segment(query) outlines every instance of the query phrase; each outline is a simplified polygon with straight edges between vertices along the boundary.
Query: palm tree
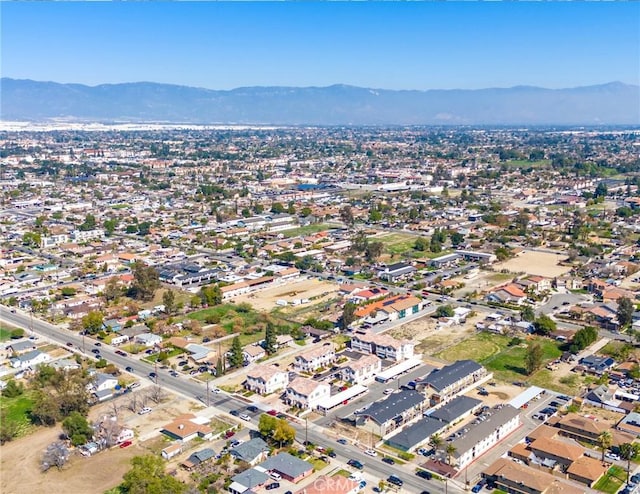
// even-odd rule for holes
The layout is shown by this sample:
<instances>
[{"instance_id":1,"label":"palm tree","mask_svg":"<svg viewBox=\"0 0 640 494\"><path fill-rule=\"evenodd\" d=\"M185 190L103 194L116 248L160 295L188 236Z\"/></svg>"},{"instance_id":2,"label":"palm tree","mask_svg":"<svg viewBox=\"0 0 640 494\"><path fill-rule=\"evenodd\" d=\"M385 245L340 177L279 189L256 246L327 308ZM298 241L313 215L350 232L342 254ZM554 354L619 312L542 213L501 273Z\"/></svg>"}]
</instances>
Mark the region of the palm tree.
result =
<instances>
[{"instance_id":1,"label":"palm tree","mask_svg":"<svg viewBox=\"0 0 640 494\"><path fill-rule=\"evenodd\" d=\"M624 443L619 446L619 449L621 458L627 461L627 483L629 482L630 470L630 463L633 458L640 453L640 444L632 443Z\"/></svg>"},{"instance_id":2,"label":"palm tree","mask_svg":"<svg viewBox=\"0 0 640 494\"><path fill-rule=\"evenodd\" d=\"M605 429L598 437L598 444L602 452L602 456L601 461L604 462L605 453L611 446L613 441L611 432Z\"/></svg>"},{"instance_id":3,"label":"palm tree","mask_svg":"<svg viewBox=\"0 0 640 494\"><path fill-rule=\"evenodd\" d=\"M443 442L443 441L439 434L435 434L430 437L429 441L429 445L433 448L436 454Z\"/></svg>"},{"instance_id":4,"label":"palm tree","mask_svg":"<svg viewBox=\"0 0 640 494\"><path fill-rule=\"evenodd\" d=\"M455 446L451 443L447 444L447 445L445 450L447 455L447 464L451 466L451 457L455 454L457 450Z\"/></svg>"}]
</instances>

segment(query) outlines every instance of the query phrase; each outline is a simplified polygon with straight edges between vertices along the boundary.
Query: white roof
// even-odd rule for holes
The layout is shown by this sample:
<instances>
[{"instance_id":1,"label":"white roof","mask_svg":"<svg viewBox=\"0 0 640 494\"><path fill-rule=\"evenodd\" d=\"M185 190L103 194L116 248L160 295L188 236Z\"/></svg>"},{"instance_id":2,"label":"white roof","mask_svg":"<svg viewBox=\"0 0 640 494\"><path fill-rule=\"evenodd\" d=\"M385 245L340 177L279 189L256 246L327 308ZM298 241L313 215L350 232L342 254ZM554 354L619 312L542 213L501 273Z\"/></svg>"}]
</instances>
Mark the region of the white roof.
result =
<instances>
[{"instance_id":1,"label":"white roof","mask_svg":"<svg viewBox=\"0 0 640 494\"><path fill-rule=\"evenodd\" d=\"M527 389L518 395L509 402L509 405L517 409L521 407L526 403L527 403L540 394L544 391L544 389L536 386L532 386Z\"/></svg>"},{"instance_id":2,"label":"white roof","mask_svg":"<svg viewBox=\"0 0 640 494\"><path fill-rule=\"evenodd\" d=\"M390 367L384 371L378 373L377 377L387 380L392 378L408 370L423 364L422 361L416 358L412 358L399 363L395 365Z\"/></svg>"},{"instance_id":3,"label":"white roof","mask_svg":"<svg viewBox=\"0 0 640 494\"><path fill-rule=\"evenodd\" d=\"M363 393L368 392L368 387L361 385L357 384L348 388L344 391L338 393L330 397L322 402L319 406L323 408L330 409L336 406L346 400L350 399Z\"/></svg>"}]
</instances>

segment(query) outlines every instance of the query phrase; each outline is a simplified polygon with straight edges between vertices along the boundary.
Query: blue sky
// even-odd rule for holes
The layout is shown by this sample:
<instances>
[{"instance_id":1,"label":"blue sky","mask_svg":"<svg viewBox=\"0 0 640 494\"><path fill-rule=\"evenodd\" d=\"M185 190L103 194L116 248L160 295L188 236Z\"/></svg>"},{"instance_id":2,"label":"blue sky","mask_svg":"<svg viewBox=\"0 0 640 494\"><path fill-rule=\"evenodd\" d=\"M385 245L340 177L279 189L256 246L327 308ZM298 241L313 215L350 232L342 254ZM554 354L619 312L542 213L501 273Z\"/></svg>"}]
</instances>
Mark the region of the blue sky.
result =
<instances>
[{"instance_id":1,"label":"blue sky","mask_svg":"<svg viewBox=\"0 0 640 494\"><path fill-rule=\"evenodd\" d=\"M429 2L284 2L280 3L218 2L123 2L44 2L4 2L0 5L1 27L1 74L6 77L90 84L147 81L180 84L217 89L262 85L323 86L339 83L386 89L478 88L529 85L558 88L618 81L640 84L640 2L463 2L459 3Z\"/></svg>"}]
</instances>

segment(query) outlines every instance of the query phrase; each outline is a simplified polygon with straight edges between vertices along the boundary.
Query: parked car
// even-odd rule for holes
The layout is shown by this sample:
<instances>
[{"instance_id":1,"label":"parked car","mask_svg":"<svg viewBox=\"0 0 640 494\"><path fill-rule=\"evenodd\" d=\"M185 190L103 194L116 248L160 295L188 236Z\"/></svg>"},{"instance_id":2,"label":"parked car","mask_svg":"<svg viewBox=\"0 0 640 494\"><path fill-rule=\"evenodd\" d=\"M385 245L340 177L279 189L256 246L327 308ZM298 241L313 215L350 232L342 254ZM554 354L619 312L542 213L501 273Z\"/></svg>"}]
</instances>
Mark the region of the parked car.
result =
<instances>
[{"instance_id":1,"label":"parked car","mask_svg":"<svg viewBox=\"0 0 640 494\"><path fill-rule=\"evenodd\" d=\"M134 389L139 387L142 385L138 382L134 382L127 386L131 389Z\"/></svg>"},{"instance_id":2,"label":"parked car","mask_svg":"<svg viewBox=\"0 0 640 494\"><path fill-rule=\"evenodd\" d=\"M132 441L128 440L130 441L125 441L120 444L119 447L121 448L125 448L131 445L132 443Z\"/></svg>"},{"instance_id":3,"label":"parked car","mask_svg":"<svg viewBox=\"0 0 640 494\"><path fill-rule=\"evenodd\" d=\"M222 391L218 388L214 388L213 391L216 394L220 393Z\"/></svg>"},{"instance_id":4,"label":"parked car","mask_svg":"<svg viewBox=\"0 0 640 494\"><path fill-rule=\"evenodd\" d=\"M395 464L395 460L393 458L389 457L383 457L381 461L390 465L394 465Z\"/></svg>"},{"instance_id":5,"label":"parked car","mask_svg":"<svg viewBox=\"0 0 640 494\"><path fill-rule=\"evenodd\" d=\"M277 415L277 411L273 409L267 412L268 415L275 416Z\"/></svg>"},{"instance_id":6,"label":"parked car","mask_svg":"<svg viewBox=\"0 0 640 494\"><path fill-rule=\"evenodd\" d=\"M621 459L619 455L616 454L611 452L607 452L605 455L606 458L617 461Z\"/></svg>"},{"instance_id":7,"label":"parked car","mask_svg":"<svg viewBox=\"0 0 640 494\"><path fill-rule=\"evenodd\" d=\"M126 372L133 373L134 371L135 370L131 367L129 366L128 365L125 369Z\"/></svg>"},{"instance_id":8,"label":"parked car","mask_svg":"<svg viewBox=\"0 0 640 494\"><path fill-rule=\"evenodd\" d=\"M339 439L338 438L337 442L343 445L344 445L348 444L347 440L343 438Z\"/></svg>"},{"instance_id":9,"label":"parked car","mask_svg":"<svg viewBox=\"0 0 640 494\"><path fill-rule=\"evenodd\" d=\"M258 408L254 405L252 405L247 407L247 410L253 413L254 413L258 412Z\"/></svg>"},{"instance_id":10,"label":"parked car","mask_svg":"<svg viewBox=\"0 0 640 494\"><path fill-rule=\"evenodd\" d=\"M432 478L432 473L425 470L417 470L416 473L416 475L424 479L426 479L428 480Z\"/></svg>"},{"instance_id":11,"label":"parked car","mask_svg":"<svg viewBox=\"0 0 640 494\"><path fill-rule=\"evenodd\" d=\"M91 352L95 354L99 354L100 352L100 350L96 348L92 349Z\"/></svg>"},{"instance_id":12,"label":"parked car","mask_svg":"<svg viewBox=\"0 0 640 494\"><path fill-rule=\"evenodd\" d=\"M152 410L152 409L148 407L144 407L137 413L141 415L142 415L150 413Z\"/></svg>"},{"instance_id":13,"label":"parked car","mask_svg":"<svg viewBox=\"0 0 640 494\"><path fill-rule=\"evenodd\" d=\"M337 456L335 452L334 451L330 451L326 454L331 458L336 458Z\"/></svg>"},{"instance_id":14,"label":"parked car","mask_svg":"<svg viewBox=\"0 0 640 494\"><path fill-rule=\"evenodd\" d=\"M227 439L228 439L235 435L235 431L233 430L227 430L224 435L224 438Z\"/></svg>"},{"instance_id":15,"label":"parked car","mask_svg":"<svg viewBox=\"0 0 640 494\"><path fill-rule=\"evenodd\" d=\"M472 493L479 493L482 489L483 486L479 484L476 484L471 490Z\"/></svg>"},{"instance_id":16,"label":"parked car","mask_svg":"<svg viewBox=\"0 0 640 494\"><path fill-rule=\"evenodd\" d=\"M347 463L348 465L360 470L361 470L365 467L364 466L360 461L354 459L350 459Z\"/></svg>"},{"instance_id":17,"label":"parked car","mask_svg":"<svg viewBox=\"0 0 640 494\"><path fill-rule=\"evenodd\" d=\"M266 486L266 490L271 490L276 489L280 487L280 483L276 482L272 482L274 483L271 483Z\"/></svg>"},{"instance_id":18,"label":"parked car","mask_svg":"<svg viewBox=\"0 0 640 494\"><path fill-rule=\"evenodd\" d=\"M100 346L102 345L101 342L95 342L94 345L96 346Z\"/></svg>"},{"instance_id":19,"label":"parked car","mask_svg":"<svg viewBox=\"0 0 640 494\"><path fill-rule=\"evenodd\" d=\"M366 449L364 453L368 455L373 457L377 456L377 452L375 450L371 449Z\"/></svg>"},{"instance_id":20,"label":"parked car","mask_svg":"<svg viewBox=\"0 0 640 494\"><path fill-rule=\"evenodd\" d=\"M386 389L382 392L386 395L390 394L394 392L394 389L392 388L388 388Z\"/></svg>"},{"instance_id":21,"label":"parked car","mask_svg":"<svg viewBox=\"0 0 640 494\"><path fill-rule=\"evenodd\" d=\"M251 419L252 418L248 415L243 413L239 415L240 418L246 421L250 421Z\"/></svg>"},{"instance_id":22,"label":"parked car","mask_svg":"<svg viewBox=\"0 0 640 494\"><path fill-rule=\"evenodd\" d=\"M120 350L116 350L115 353L121 356L126 357L127 355L124 351Z\"/></svg>"},{"instance_id":23,"label":"parked car","mask_svg":"<svg viewBox=\"0 0 640 494\"><path fill-rule=\"evenodd\" d=\"M395 475L391 475L387 478L387 482L388 482L395 485L399 487L403 485L404 482L398 477Z\"/></svg>"},{"instance_id":24,"label":"parked car","mask_svg":"<svg viewBox=\"0 0 640 494\"><path fill-rule=\"evenodd\" d=\"M157 374L154 372L150 372L148 376L149 376L150 379L155 380L157 378Z\"/></svg>"}]
</instances>

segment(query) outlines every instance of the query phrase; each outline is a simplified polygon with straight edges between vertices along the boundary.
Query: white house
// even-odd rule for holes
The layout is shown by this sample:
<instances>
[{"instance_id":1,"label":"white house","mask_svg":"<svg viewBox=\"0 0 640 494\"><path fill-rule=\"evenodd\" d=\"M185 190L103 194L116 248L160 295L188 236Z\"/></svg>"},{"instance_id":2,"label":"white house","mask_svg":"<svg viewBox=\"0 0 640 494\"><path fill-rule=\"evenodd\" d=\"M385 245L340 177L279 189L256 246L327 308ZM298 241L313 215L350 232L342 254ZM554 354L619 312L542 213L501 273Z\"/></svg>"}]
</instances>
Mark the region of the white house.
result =
<instances>
[{"instance_id":1,"label":"white house","mask_svg":"<svg viewBox=\"0 0 640 494\"><path fill-rule=\"evenodd\" d=\"M356 384L362 384L374 378L382 369L382 360L375 355L367 355L343 367L341 372L343 380Z\"/></svg>"},{"instance_id":2,"label":"white house","mask_svg":"<svg viewBox=\"0 0 640 494\"><path fill-rule=\"evenodd\" d=\"M298 377L292 381L286 389L286 393L284 399L287 404L301 408L308 409L315 409L317 406L330 397L330 386L324 383L320 383L308 378Z\"/></svg>"},{"instance_id":3,"label":"white house","mask_svg":"<svg viewBox=\"0 0 640 494\"><path fill-rule=\"evenodd\" d=\"M335 347L333 343L328 342L315 347L304 353L295 357L294 366L297 370L305 372L313 372L318 369L329 366L336 360Z\"/></svg>"},{"instance_id":4,"label":"white house","mask_svg":"<svg viewBox=\"0 0 640 494\"><path fill-rule=\"evenodd\" d=\"M262 395L269 394L285 388L289 383L288 372L274 365L260 365L247 372L245 384L245 388Z\"/></svg>"},{"instance_id":5,"label":"white house","mask_svg":"<svg viewBox=\"0 0 640 494\"><path fill-rule=\"evenodd\" d=\"M379 334L368 332L364 334L356 334L352 337L351 344L352 349L376 355L383 359L389 359L397 362L413 358L414 352L414 343L407 340L398 340L386 334Z\"/></svg>"},{"instance_id":6,"label":"white house","mask_svg":"<svg viewBox=\"0 0 640 494\"><path fill-rule=\"evenodd\" d=\"M113 376L109 374L101 373L96 373L93 377L93 383L89 385L92 391L97 392L102 392L113 389L118 385L118 380Z\"/></svg>"},{"instance_id":7,"label":"white house","mask_svg":"<svg viewBox=\"0 0 640 494\"><path fill-rule=\"evenodd\" d=\"M20 369L34 368L34 367L47 362L51 361L51 357L46 353L41 352L38 350L31 351L10 359L11 365L13 368Z\"/></svg>"},{"instance_id":8,"label":"white house","mask_svg":"<svg viewBox=\"0 0 640 494\"><path fill-rule=\"evenodd\" d=\"M136 335L134 339L135 343L142 345L146 347L151 347L162 344L162 337L151 333L141 333L143 334Z\"/></svg>"}]
</instances>

